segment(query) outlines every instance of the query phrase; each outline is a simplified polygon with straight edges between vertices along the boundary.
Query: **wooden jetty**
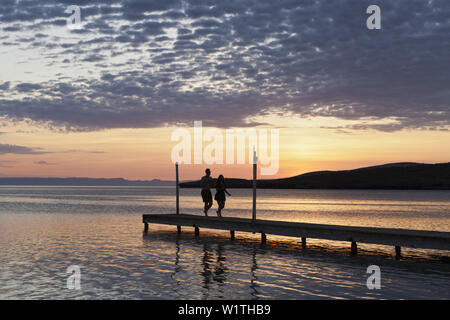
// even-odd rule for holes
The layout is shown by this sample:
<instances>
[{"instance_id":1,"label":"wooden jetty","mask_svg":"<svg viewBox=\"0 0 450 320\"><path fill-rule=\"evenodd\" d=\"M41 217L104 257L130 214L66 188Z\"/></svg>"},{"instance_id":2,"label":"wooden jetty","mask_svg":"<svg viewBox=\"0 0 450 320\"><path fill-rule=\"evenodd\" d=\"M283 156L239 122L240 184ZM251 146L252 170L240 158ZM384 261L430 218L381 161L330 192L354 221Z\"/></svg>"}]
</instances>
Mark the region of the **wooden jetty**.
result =
<instances>
[{"instance_id":1,"label":"wooden jetty","mask_svg":"<svg viewBox=\"0 0 450 320\"><path fill-rule=\"evenodd\" d=\"M398 258L401 254L401 247L442 250L450 250L450 232L445 232L399 229L387 228L343 226L267 220L256 220L256 191L257 161L256 152L254 149L253 160L253 198L252 219L229 217L210 217L195 215L180 214L179 197L179 176L178 163L176 163L176 214L143 214L144 232L148 232L150 223L157 224L176 225L179 234L182 226L194 227L196 237L200 235L200 228L229 230L231 239L235 239L235 231L261 233L261 242L265 244L268 234L301 238L302 246L306 247L306 238L340 241L347 241L351 243L351 254L357 254L357 242L364 243L386 245L395 247L395 253Z\"/></svg>"},{"instance_id":2,"label":"wooden jetty","mask_svg":"<svg viewBox=\"0 0 450 320\"><path fill-rule=\"evenodd\" d=\"M401 247L443 250L450 250L450 232L443 232L399 229L385 228L361 227L331 225L265 220L258 220L230 217L210 217L194 215L178 214L143 214L144 231L148 233L148 228L149 224L177 225L178 232L181 232L181 227L194 227L196 236L200 236L200 228L225 230L229 230L231 238L235 239L235 231L257 233L261 234L261 242L265 244L268 234L301 238L302 245L306 246L306 238L321 239L339 241L347 241L351 243L351 254L357 254L357 242L363 243L387 245L395 247L395 252L398 257L401 255Z\"/></svg>"}]
</instances>

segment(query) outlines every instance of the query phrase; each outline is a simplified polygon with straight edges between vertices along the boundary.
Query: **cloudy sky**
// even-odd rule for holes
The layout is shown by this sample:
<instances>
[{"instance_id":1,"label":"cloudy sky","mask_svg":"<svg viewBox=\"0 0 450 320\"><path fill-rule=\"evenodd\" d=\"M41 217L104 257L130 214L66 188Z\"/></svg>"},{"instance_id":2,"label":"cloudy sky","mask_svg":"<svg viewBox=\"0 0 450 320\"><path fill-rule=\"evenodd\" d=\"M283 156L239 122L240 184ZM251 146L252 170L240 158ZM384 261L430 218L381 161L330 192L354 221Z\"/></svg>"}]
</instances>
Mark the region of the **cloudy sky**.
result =
<instances>
[{"instance_id":1,"label":"cloudy sky","mask_svg":"<svg viewBox=\"0 0 450 320\"><path fill-rule=\"evenodd\" d=\"M0 176L76 176L142 178L173 178L170 150L175 143L170 141L171 132L178 127L192 127L193 120L202 120L204 125L219 128L280 128L280 177L313 170L340 169L397 161L448 162L450 158L450 7L447 0L407 0L385 1L348 0L109 0L99 1L77 0L3 0L0 11ZM366 8L374 3L381 8L381 30L368 30ZM81 10L81 28L68 30L66 8L77 4ZM216 168L230 175L248 176L245 167ZM202 166L185 167L185 178L196 177Z\"/></svg>"}]
</instances>

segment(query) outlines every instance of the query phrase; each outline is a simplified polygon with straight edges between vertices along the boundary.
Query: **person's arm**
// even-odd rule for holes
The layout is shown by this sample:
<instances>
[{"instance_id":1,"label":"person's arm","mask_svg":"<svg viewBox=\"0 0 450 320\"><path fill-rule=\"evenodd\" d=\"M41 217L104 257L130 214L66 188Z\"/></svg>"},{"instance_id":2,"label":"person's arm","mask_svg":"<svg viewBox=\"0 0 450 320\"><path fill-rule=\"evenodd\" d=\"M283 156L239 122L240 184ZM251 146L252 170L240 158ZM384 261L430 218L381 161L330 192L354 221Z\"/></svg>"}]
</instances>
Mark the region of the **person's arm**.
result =
<instances>
[{"instance_id":1,"label":"person's arm","mask_svg":"<svg viewBox=\"0 0 450 320\"><path fill-rule=\"evenodd\" d=\"M224 188L225 193L229 196L231 196L231 194L225 189Z\"/></svg>"}]
</instances>

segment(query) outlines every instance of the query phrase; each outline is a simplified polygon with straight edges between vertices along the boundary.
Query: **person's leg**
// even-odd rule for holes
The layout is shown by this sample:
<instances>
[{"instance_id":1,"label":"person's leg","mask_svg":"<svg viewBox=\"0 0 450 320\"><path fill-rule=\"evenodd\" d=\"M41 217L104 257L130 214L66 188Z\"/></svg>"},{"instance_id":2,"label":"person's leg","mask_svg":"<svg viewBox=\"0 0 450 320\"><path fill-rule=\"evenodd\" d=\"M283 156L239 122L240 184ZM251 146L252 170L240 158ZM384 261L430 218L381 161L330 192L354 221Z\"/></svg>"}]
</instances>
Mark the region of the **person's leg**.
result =
<instances>
[{"instance_id":1,"label":"person's leg","mask_svg":"<svg viewBox=\"0 0 450 320\"><path fill-rule=\"evenodd\" d=\"M219 203L218 201L218 207L219 205L218 213L217 211L219 217L221 217L221 212L225 205L225 202L224 201L220 201Z\"/></svg>"},{"instance_id":2,"label":"person's leg","mask_svg":"<svg viewBox=\"0 0 450 320\"><path fill-rule=\"evenodd\" d=\"M205 213L207 217L207 211L212 207L213 203L212 199L212 195L210 191L208 191L206 195L207 200L206 198L205 209Z\"/></svg>"},{"instance_id":3,"label":"person's leg","mask_svg":"<svg viewBox=\"0 0 450 320\"><path fill-rule=\"evenodd\" d=\"M206 212L211 208L213 204L212 201L208 201L210 202L205 203L205 208Z\"/></svg>"},{"instance_id":4,"label":"person's leg","mask_svg":"<svg viewBox=\"0 0 450 320\"><path fill-rule=\"evenodd\" d=\"M219 215L220 217L220 202L221 201L217 200L218 210L216 212L218 217Z\"/></svg>"},{"instance_id":5,"label":"person's leg","mask_svg":"<svg viewBox=\"0 0 450 320\"><path fill-rule=\"evenodd\" d=\"M207 211L209 210L208 203L209 202L204 202L204 212L206 217L207 215Z\"/></svg>"},{"instance_id":6,"label":"person's leg","mask_svg":"<svg viewBox=\"0 0 450 320\"><path fill-rule=\"evenodd\" d=\"M208 210L212 207L212 195L210 191L204 190L202 192L202 196L204 204L204 210L205 216L209 216L207 214Z\"/></svg>"},{"instance_id":7,"label":"person's leg","mask_svg":"<svg viewBox=\"0 0 450 320\"><path fill-rule=\"evenodd\" d=\"M201 193L202 199L204 203L204 212L207 217L207 205L208 201L204 190L202 190Z\"/></svg>"}]
</instances>

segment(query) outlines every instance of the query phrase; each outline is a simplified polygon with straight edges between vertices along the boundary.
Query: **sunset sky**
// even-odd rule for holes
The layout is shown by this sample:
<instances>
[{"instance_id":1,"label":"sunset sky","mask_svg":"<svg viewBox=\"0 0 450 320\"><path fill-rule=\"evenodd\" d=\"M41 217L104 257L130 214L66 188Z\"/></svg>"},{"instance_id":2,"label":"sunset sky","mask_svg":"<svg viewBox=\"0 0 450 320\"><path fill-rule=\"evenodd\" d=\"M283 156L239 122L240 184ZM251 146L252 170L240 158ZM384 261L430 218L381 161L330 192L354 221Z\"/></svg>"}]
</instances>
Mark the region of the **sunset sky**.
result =
<instances>
[{"instance_id":1,"label":"sunset sky","mask_svg":"<svg viewBox=\"0 0 450 320\"><path fill-rule=\"evenodd\" d=\"M437 163L450 161L450 7L447 0L419 0L375 1L381 8L382 30L368 30L366 9L374 1L356 0L337 1L263 0L164 0L58 1L3 0L0 12L0 177L120 177L130 179L175 179L170 150L178 143L170 140L173 131L182 127L193 132L193 121L203 121L204 128L217 128L224 133L227 128L279 129L279 172L270 178L290 176L311 171L349 169L392 162L414 162ZM251 166L247 165L210 165L214 176L221 173L228 177L251 177ZM68 5L80 5L82 28L73 31L66 27ZM194 179L201 176L206 165L181 165L181 179Z\"/></svg>"}]
</instances>

